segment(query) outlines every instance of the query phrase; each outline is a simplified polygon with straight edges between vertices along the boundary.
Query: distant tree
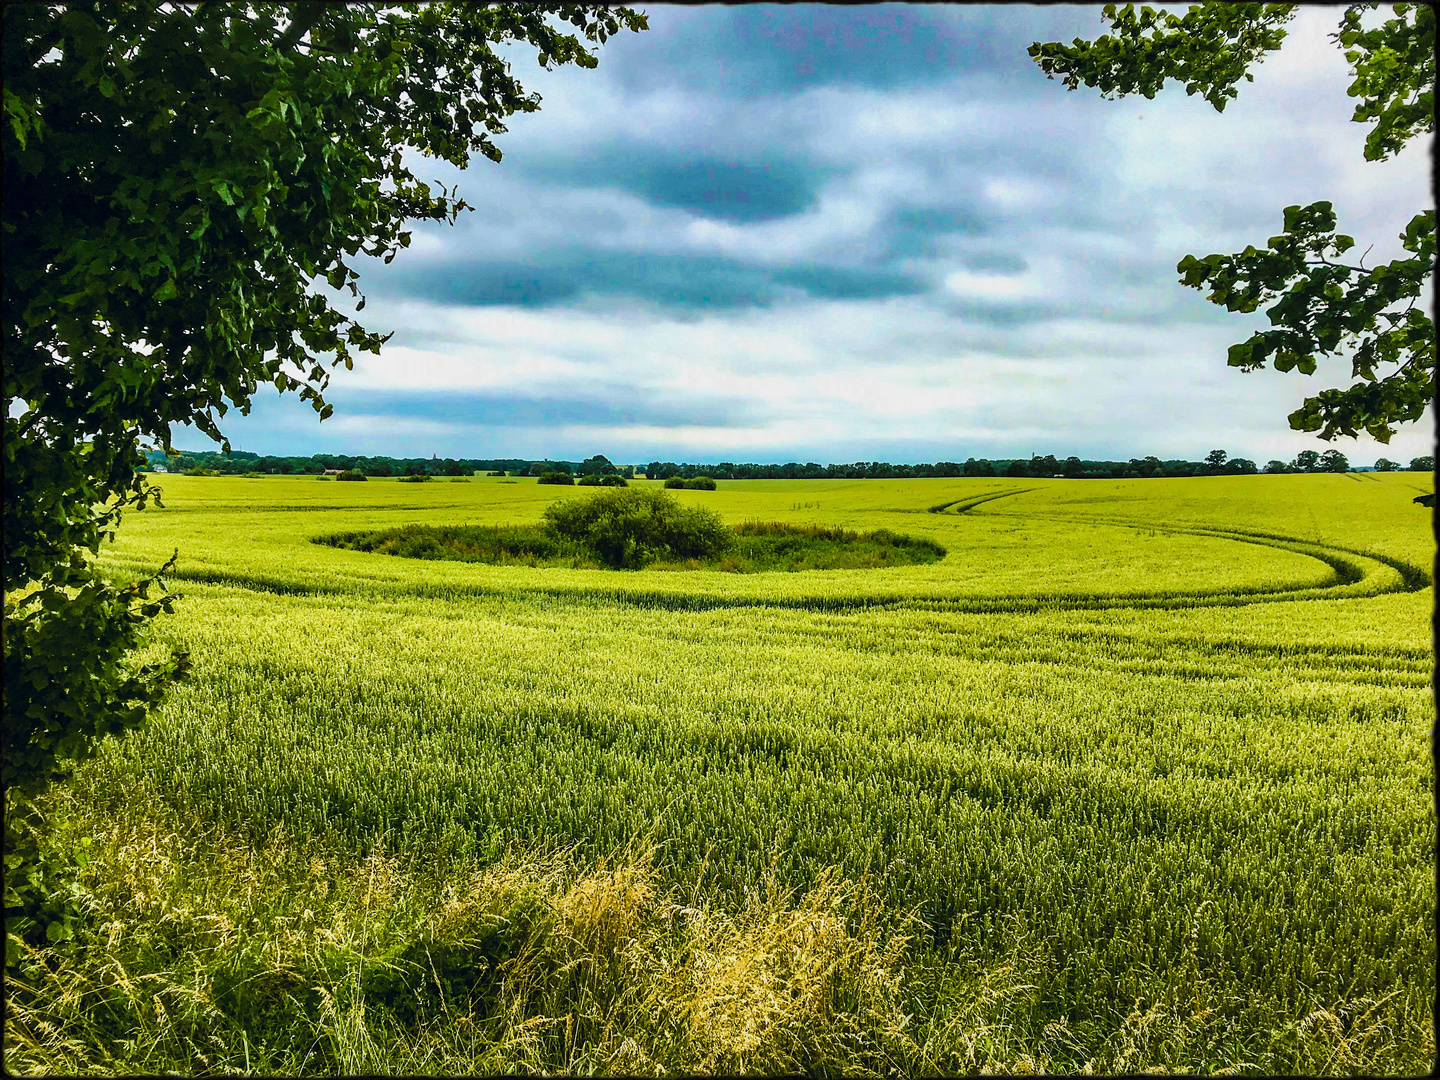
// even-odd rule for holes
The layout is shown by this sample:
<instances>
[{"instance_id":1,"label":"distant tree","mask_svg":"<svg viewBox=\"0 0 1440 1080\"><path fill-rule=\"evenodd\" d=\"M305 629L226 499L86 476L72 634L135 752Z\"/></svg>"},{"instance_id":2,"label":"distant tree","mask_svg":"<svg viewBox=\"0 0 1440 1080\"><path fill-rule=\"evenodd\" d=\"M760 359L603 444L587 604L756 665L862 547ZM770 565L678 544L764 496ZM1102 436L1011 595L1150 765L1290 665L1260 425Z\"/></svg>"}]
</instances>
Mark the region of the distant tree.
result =
<instances>
[{"instance_id":1,"label":"distant tree","mask_svg":"<svg viewBox=\"0 0 1440 1080\"><path fill-rule=\"evenodd\" d=\"M617 474L619 471L607 457L598 454L584 460L575 470L578 476Z\"/></svg>"},{"instance_id":2,"label":"distant tree","mask_svg":"<svg viewBox=\"0 0 1440 1080\"><path fill-rule=\"evenodd\" d=\"M1281 460L1273 459L1268 462L1264 468L1265 474L1283 474L1291 471L1291 466Z\"/></svg>"},{"instance_id":3,"label":"distant tree","mask_svg":"<svg viewBox=\"0 0 1440 1080\"><path fill-rule=\"evenodd\" d=\"M1226 464L1224 470L1225 474L1240 475L1256 474L1258 471L1255 462L1242 458L1232 458Z\"/></svg>"},{"instance_id":4,"label":"distant tree","mask_svg":"<svg viewBox=\"0 0 1440 1080\"><path fill-rule=\"evenodd\" d=\"M1079 478L1083 473L1083 463L1078 456L1068 456L1065 460L1062 470L1063 474L1068 478Z\"/></svg>"},{"instance_id":5,"label":"distant tree","mask_svg":"<svg viewBox=\"0 0 1440 1080\"><path fill-rule=\"evenodd\" d=\"M541 473L537 480L537 484L550 485L574 485L575 481L569 473L563 473L555 471Z\"/></svg>"},{"instance_id":6,"label":"distant tree","mask_svg":"<svg viewBox=\"0 0 1440 1080\"><path fill-rule=\"evenodd\" d=\"M627 465L621 470L621 476L627 480L635 479L635 467L632 465Z\"/></svg>"},{"instance_id":7,"label":"distant tree","mask_svg":"<svg viewBox=\"0 0 1440 1080\"><path fill-rule=\"evenodd\" d=\"M1412 459L1409 466L1409 471L1426 472L1434 472L1434 459L1433 455L1427 455L1418 457Z\"/></svg>"},{"instance_id":8,"label":"distant tree","mask_svg":"<svg viewBox=\"0 0 1440 1080\"><path fill-rule=\"evenodd\" d=\"M681 476L678 475L669 477L665 481L663 486L667 489L684 489L687 485L687 481Z\"/></svg>"},{"instance_id":9,"label":"distant tree","mask_svg":"<svg viewBox=\"0 0 1440 1080\"><path fill-rule=\"evenodd\" d=\"M403 475L408 476L427 475L427 469L424 463L418 462L410 462L405 465L403 469Z\"/></svg>"},{"instance_id":10,"label":"distant tree","mask_svg":"<svg viewBox=\"0 0 1440 1080\"><path fill-rule=\"evenodd\" d=\"M334 478L339 481L366 481L368 478L364 472L357 470L344 470Z\"/></svg>"},{"instance_id":11,"label":"distant tree","mask_svg":"<svg viewBox=\"0 0 1440 1080\"><path fill-rule=\"evenodd\" d=\"M1015 460L1010 462L1003 474L1008 477L1026 477L1030 475L1029 469L1023 460Z\"/></svg>"},{"instance_id":12,"label":"distant tree","mask_svg":"<svg viewBox=\"0 0 1440 1080\"><path fill-rule=\"evenodd\" d=\"M1336 473L1343 473L1349 471L1349 465L1347 457L1336 449L1329 449L1322 454L1320 460L1320 471Z\"/></svg>"},{"instance_id":13,"label":"distant tree","mask_svg":"<svg viewBox=\"0 0 1440 1080\"><path fill-rule=\"evenodd\" d=\"M1282 233L1234 255L1185 256L1176 267L1183 285L1209 292L1207 299L1234 312L1252 313L1265 303L1272 328L1230 347L1227 364L1249 372L1272 362L1277 370L1315 374L1318 357L1345 354L1356 380L1349 388L1323 390L1289 415L1290 426L1327 440L1364 431L1387 443L1397 424L1418 420L1435 397L1435 328L1422 303L1437 255L1434 208L1415 214L1399 239L1408 257L1370 268L1341 261L1355 239L1336 232L1337 219L1330 201L1284 207ZM1148 7L1105 5L1103 17L1115 30L1091 42L1031 44L1028 52L1048 77L1061 77L1068 88L1095 87L1107 98L1137 93L1151 99L1171 78L1183 83L1187 94L1199 93L1219 112L1236 97L1239 80L1254 81L1248 69L1282 44L1296 3L1206 3L1191 6L1183 16ZM1380 5L1372 2L1347 5L1332 40L1344 50L1354 78L1347 93L1358 100L1351 121L1375 124L1365 141L1365 160L1383 161L1434 127L1435 9L1429 4L1394 3L1393 19L1367 29L1363 17Z\"/></svg>"},{"instance_id":14,"label":"distant tree","mask_svg":"<svg viewBox=\"0 0 1440 1080\"><path fill-rule=\"evenodd\" d=\"M1386 472L1395 471L1400 468L1400 464L1383 457L1377 459L1373 467L1376 472Z\"/></svg>"},{"instance_id":15,"label":"distant tree","mask_svg":"<svg viewBox=\"0 0 1440 1080\"><path fill-rule=\"evenodd\" d=\"M1321 471L1320 456L1316 451L1307 450L1299 453L1291 464L1291 469L1296 472L1311 473Z\"/></svg>"},{"instance_id":16,"label":"distant tree","mask_svg":"<svg viewBox=\"0 0 1440 1080\"><path fill-rule=\"evenodd\" d=\"M395 473L392 465L389 461L381 460L370 463L366 467L366 471L369 475L379 477L390 477Z\"/></svg>"},{"instance_id":17,"label":"distant tree","mask_svg":"<svg viewBox=\"0 0 1440 1080\"><path fill-rule=\"evenodd\" d=\"M717 486L716 481L711 477L704 475L698 475L685 482L685 488L693 490L716 490Z\"/></svg>"},{"instance_id":18,"label":"distant tree","mask_svg":"<svg viewBox=\"0 0 1440 1080\"><path fill-rule=\"evenodd\" d=\"M460 462L447 459L444 465L444 475L453 477L464 476L466 472L465 468Z\"/></svg>"},{"instance_id":19,"label":"distant tree","mask_svg":"<svg viewBox=\"0 0 1440 1080\"><path fill-rule=\"evenodd\" d=\"M1204 460L1204 464L1207 471L1213 474L1217 474L1221 472L1227 459L1228 455L1226 451L1222 449L1216 449L1207 454Z\"/></svg>"}]
</instances>

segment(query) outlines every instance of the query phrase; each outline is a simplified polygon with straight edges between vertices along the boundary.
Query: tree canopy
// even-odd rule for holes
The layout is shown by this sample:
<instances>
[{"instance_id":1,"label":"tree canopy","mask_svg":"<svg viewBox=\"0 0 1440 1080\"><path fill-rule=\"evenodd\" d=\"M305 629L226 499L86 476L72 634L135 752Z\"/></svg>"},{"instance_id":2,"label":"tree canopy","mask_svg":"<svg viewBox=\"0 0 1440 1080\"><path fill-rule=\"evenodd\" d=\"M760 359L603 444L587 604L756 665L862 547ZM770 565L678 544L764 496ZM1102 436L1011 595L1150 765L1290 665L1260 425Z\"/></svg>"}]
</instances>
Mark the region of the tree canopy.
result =
<instances>
[{"instance_id":1,"label":"tree canopy","mask_svg":"<svg viewBox=\"0 0 1440 1080\"><path fill-rule=\"evenodd\" d=\"M1282 233L1236 254L1186 255L1176 266L1184 285L1208 292L1207 300L1236 312L1254 312L1263 305L1273 327L1229 348L1228 365L1249 371L1267 366L1313 375L1322 356L1348 356L1355 382L1347 387L1321 390L1289 415L1290 426L1327 440L1364 431L1387 443L1398 424L1418 420L1435 397L1435 329L1419 300L1432 273L1436 252L1434 208L1415 213L1400 238L1406 257L1367 268L1363 260L1341 261L1357 242L1338 231L1332 202L1284 207ZM1191 7L1183 16L1143 7L1106 5L1102 15L1114 31L1089 42L1032 44L1028 52L1049 78L1059 77L1068 88L1097 87L1107 99L1138 93L1150 99L1173 79L1223 113L1241 80L1254 81L1249 69L1282 44L1296 4L1208 3ZM1331 39L1344 50L1354 78L1347 93L1358 101L1351 120L1373 125L1364 146L1367 161L1382 161L1400 152L1411 139L1434 129L1435 11L1429 4L1394 3L1392 18L1368 28L1363 18L1379 4L1361 3L1347 6Z\"/></svg>"},{"instance_id":2,"label":"tree canopy","mask_svg":"<svg viewBox=\"0 0 1440 1080\"><path fill-rule=\"evenodd\" d=\"M298 393L324 418L329 371L386 341L335 306L342 290L359 299L359 256L391 258L410 243L411 221L452 222L466 204L413 172L421 156L465 167L476 154L498 162L505 118L540 107L494 47L528 42L542 65L596 66L590 46L646 25L642 14L596 4L453 3L395 6L215 2L196 5L77 0L64 5L7 5L4 10L3 380L7 407L4 432L4 789L19 794L36 790L99 735L131 725L186 666L184 657L129 671L122 660L145 621L171 602L154 578L122 589L105 582L89 561L125 511L154 497L142 473L145 444L170 450L172 425L191 424L227 448L219 422L232 407L245 413L262 385Z\"/></svg>"}]
</instances>

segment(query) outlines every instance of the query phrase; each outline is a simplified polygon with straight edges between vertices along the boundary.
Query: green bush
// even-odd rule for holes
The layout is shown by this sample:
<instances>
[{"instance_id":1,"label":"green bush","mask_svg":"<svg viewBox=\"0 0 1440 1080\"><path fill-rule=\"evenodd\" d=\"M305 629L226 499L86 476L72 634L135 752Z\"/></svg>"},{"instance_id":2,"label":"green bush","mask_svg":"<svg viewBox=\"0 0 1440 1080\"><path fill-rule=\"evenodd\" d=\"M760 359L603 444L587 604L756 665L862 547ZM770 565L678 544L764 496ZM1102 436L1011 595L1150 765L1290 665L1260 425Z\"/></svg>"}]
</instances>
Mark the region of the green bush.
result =
<instances>
[{"instance_id":1,"label":"green bush","mask_svg":"<svg viewBox=\"0 0 1440 1080\"><path fill-rule=\"evenodd\" d=\"M715 480L707 476L702 475L685 482L684 487L691 490L716 490L717 485Z\"/></svg>"},{"instance_id":2,"label":"green bush","mask_svg":"<svg viewBox=\"0 0 1440 1080\"><path fill-rule=\"evenodd\" d=\"M562 485L567 485L572 486L576 483L570 474L558 472L546 472L541 474L537 480L537 484Z\"/></svg>"},{"instance_id":3,"label":"green bush","mask_svg":"<svg viewBox=\"0 0 1440 1080\"><path fill-rule=\"evenodd\" d=\"M726 544L719 555L711 557L675 554L676 550L695 550L678 544L644 564L653 570L712 570L739 574L850 569L877 569L934 562L944 557L947 551L931 539L897 535L885 529L863 533L822 525L749 521L733 527L734 541ZM462 561L506 565L599 569L606 563L587 539L566 538L552 527L538 525L438 526L412 524L389 529L348 532L315 537L314 542L351 550L421 559Z\"/></svg>"},{"instance_id":4,"label":"green bush","mask_svg":"<svg viewBox=\"0 0 1440 1080\"><path fill-rule=\"evenodd\" d=\"M583 476L576 482L577 486L594 487L624 487L628 485L625 479L617 474L589 474Z\"/></svg>"},{"instance_id":5,"label":"green bush","mask_svg":"<svg viewBox=\"0 0 1440 1080\"><path fill-rule=\"evenodd\" d=\"M339 533L315 538L315 542L344 549L422 559L529 565L594 565L589 549L582 544L563 539L551 531L533 525L511 526L431 526L412 524L390 529Z\"/></svg>"},{"instance_id":6,"label":"green bush","mask_svg":"<svg viewBox=\"0 0 1440 1080\"><path fill-rule=\"evenodd\" d=\"M368 477L363 472L353 469L340 472L335 479L339 481L367 481Z\"/></svg>"},{"instance_id":7,"label":"green bush","mask_svg":"<svg viewBox=\"0 0 1440 1080\"><path fill-rule=\"evenodd\" d=\"M684 507L663 491L633 489L625 487L582 500L568 500L548 507L543 515L546 526L560 536L585 544L603 564L613 569L636 569L656 559L679 560L716 558L735 543L735 533L726 527L716 513L702 507Z\"/></svg>"},{"instance_id":8,"label":"green bush","mask_svg":"<svg viewBox=\"0 0 1440 1080\"><path fill-rule=\"evenodd\" d=\"M423 473L415 473L401 476L397 482L418 483L428 482L433 479L429 474Z\"/></svg>"},{"instance_id":9,"label":"green bush","mask_svg":"<svg viewBox=\"0 0 1440 1080\"><path fill-rule=\"evenodd\" d=\"M684 478L678 476L674 476L665 480L664 485L665 489L683 489L687 486Z\"/></svg>"}]
</instances>

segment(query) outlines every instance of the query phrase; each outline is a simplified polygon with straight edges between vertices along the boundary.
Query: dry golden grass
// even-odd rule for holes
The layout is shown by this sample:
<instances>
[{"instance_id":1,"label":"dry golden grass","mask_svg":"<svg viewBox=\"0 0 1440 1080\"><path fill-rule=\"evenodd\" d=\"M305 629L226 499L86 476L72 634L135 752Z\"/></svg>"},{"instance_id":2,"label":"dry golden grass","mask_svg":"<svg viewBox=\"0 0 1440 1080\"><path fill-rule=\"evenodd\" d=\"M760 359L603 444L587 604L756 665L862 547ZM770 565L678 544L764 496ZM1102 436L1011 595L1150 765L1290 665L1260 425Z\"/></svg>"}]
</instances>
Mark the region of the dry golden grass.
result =
<instances>
[{"instance_id":1,"label":"dry golden grass","mask_svg":"<svg viewBox=\"0 0 1440 1080\"><path fill-rule=\"evenodd\" d=\"M1018 951L996 966L966 955L916 960L909 938L926 930L915 918L885 911L868 885L825 872L801 892L781 889L773 871L737 905L724 909L695 893L683 899L659 887L654 849L636 846L605 860L582 861L573 850L510 852L489 866L439 874L377 848L360 860L297 849L279 828L260 849L149 816L81 822L94 832L93 857L80 878L80 898L94 930L73 954L29 947L8 983L4 1066L11 1074L490 1074L584 1075L769 1074L912 1075L1265 1071L1278 1066L1300 1073L1353 1074L1416 1052L1380 1000L1343 1000L1295 1020L1289 1034L1290 1057L1280 1062L1276 1047L1246 1047L1203 981L1165 1002L1139 1003L1109 1024L1032 1023L1035 988L1024 977L1046 958Z\"/></svg>"},{"instance_id":2,"label":"dry golden grass","mask_svg":"<svg viewBox=\"0 0 1440 1080\"><path fill-rule=\"evenodd\" d=\"M910 1049L898 998L905 937L883 932L873 894L827 876L799 898L770 887L737 912L681 905L657 890L651 851L632 851L583 867L571 851L507 856L492 866L438 881L379 849L348 866L294 850L279 830L259 852L213 836L199 840L146 819L109 824L82 879L83 901L96 931L73 956L29 947L9 989L5 1067L16 1074L120 1074L133 1071L318 1073L479 1072L670 1074L678 1072L885 1071Z\"/></svg>"}]
</instances>

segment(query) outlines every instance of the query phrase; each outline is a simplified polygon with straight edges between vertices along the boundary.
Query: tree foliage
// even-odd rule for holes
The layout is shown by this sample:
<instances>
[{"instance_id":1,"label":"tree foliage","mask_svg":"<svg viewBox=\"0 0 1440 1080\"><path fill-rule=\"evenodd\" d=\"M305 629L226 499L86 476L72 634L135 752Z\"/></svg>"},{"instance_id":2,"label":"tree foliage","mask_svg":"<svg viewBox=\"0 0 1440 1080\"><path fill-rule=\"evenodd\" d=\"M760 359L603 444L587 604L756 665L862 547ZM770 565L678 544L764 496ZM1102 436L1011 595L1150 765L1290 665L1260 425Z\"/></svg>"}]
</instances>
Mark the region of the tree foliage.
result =
<instances>
[{"instance_id":1,"label":"tree foliage","mask_svg":"<svg viewBox=\"0 0 1440 1080\"><path fill-rule=\"evenodd\" d=\"M1407 257L1367 268L1363 260L1340 262L1356 241L1338 232L1331 202L1284 208L1283 230L1259 250L1253 245L1234 255L1185 256L1176 267L1184 285L1205 291L1210 301L1236 312L1252 312L1264 305L1272 327L1229 349L1228 365L1249 371L1271 364L1278 370L1314 374L1319 357L1348 355L1356 383L1311 395L1289 417L1290 427L1328 439L1365 432L1387 443L1396 425L1417 420L1434 399L1435 331L1431 317L1417 304L1432 273L1436 252L1434 209L1414 214L1400 240ZM1172 78L1222 112L1242 79L1253 80L1248 68L1282 45L1295 4L1211 3L1191 7L1184 16L1144 8L1105 6L1103 15L1115 31L1092 42L1033 44L1028 51L1048 77L1059 77L1072 91L1082 84L1100 89L1107 99L1137 92L1150 99ZM1347 93L1358 100L1351 120L1374 125L1364 146L1367 161L1382 161L1399 152L1413 137L1434 131L1435 13L1431 5L1393 4L1393 18L1367 29L1363 16L1380 5L1360 2L1345 9L1333 40L1344 49L1354 77Z\"/></svg>"},{"instance_id":2,"label":"tree foliage","mask_svg":"<svg viewBox=\"0 0 1440 1080\"><path fill-rule=\"evenodd\" d=\"M542 516L547 528L566 539L582 543L596 553L599 560L612 569L637 569L658 558L678 560L713 558L734 545L734 534L713 511L703 507L686 507L662 490L625 487L583 499L566 500L549 506Z\"/></svg>"},{"instance_id":3,"label":"tree foliage","mask_svg":"<svg viewBox=\"0 0 1440 1080\"><path fill-rule=\"evenodd\" d=\"M191 424L229 449L218 424L230 408L245 413L262 385L297 393L325 419L328 372L385 341L334 305L342 289L359 300L357 257L394 255L410 243L409 221L452 222L465 203L413 173L418 154L465 167L476 153L497 162L505 118L539 108L493 46L529 42L543 67L597 64L588 46L646 21L629 9L587 5L437 3L396 8L365 5L216 3L194 5L80 0L64 5L7 5L4 10L3 377L7 411L4 423L4 782L7 800L32 794L102 735L136 723L189 663L182 653L154 665L126 666L146 622L174 602L158 575L130 586L108 583L91 562L126 512L157 497L142 473L146 444L170 451L172 425Z\"/></svg>"}]
</instances>

